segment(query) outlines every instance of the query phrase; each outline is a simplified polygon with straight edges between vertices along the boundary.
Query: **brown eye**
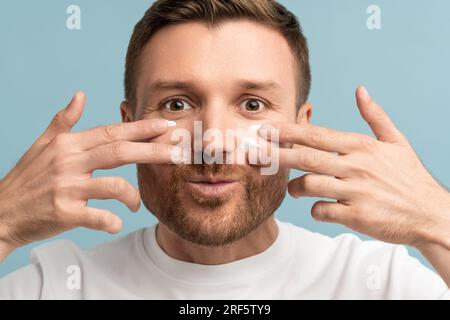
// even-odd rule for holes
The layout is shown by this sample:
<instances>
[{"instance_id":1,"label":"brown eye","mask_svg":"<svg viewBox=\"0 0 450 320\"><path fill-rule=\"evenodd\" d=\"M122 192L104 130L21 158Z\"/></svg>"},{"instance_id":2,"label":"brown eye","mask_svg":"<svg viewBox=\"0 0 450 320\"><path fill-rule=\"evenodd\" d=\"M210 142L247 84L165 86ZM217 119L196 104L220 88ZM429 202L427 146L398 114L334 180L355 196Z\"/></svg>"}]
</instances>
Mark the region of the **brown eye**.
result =
<instances>
[{"instance_id":1,"label":"brown eye","mask_svg":"<svg viewBox=\"0 0 450 320\"><path fill-rule=\"evenodd\" d=\"M241 104L241 108L249 112L255 112L262 111L265 107L265 103L257 99L247 99Z\"/></svg>"},{"instance_id":2,"label":"brown eye","mask_svg":"<svg viewBox=\"0 0 450 320\"><path fill-rule=\"evenodd\" d=\"M179 99L173 99L164 103L163 107L168 111L171 112L177 112L187 110L192 108L190 105L190 104L183 100Z\"/></svg>"}]
</instances>

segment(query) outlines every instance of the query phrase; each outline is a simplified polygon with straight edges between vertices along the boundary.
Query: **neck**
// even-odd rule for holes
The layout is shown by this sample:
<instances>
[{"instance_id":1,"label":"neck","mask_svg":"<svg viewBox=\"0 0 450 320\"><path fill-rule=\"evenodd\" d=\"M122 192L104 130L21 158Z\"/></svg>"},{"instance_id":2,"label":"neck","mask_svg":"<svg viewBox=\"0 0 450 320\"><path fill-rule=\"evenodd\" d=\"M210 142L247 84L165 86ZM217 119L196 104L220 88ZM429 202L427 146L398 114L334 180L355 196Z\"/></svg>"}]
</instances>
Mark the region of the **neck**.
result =
<instances>
[{"instance_id":1,"label":"neck","mask_svg":"<svg viewBox=\"0 0 450 320\"><path fill-rule=\"evenodd\" d=\"M202 246L183 239L173 232L160 222L158 223L156 231L156 238L159 245L167 254L173 258L184 261L198 264L211 265L223 264L238 260L258 254L266 250L276 239L278 235L278 228L273 215L261 224L254 230L245 237L237 241L227 245L219 247L214 247Z\"/></svg>"}]
</instances>

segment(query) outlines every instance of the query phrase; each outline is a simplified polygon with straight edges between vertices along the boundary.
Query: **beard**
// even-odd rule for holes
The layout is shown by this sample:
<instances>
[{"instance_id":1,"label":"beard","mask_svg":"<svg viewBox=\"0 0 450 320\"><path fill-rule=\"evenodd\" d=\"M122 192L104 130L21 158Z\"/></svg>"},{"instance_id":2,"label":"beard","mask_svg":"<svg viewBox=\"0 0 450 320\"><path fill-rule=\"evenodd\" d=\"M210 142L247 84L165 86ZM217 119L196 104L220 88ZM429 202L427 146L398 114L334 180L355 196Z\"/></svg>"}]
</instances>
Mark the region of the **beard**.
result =
<instances>
[{"instance_id":1,"label":"beard","mask_svg":"<svg viewBox=\"0 0 450 320\"><path fill-rule=\"evenodd\" d=\"M181 238L199 245L208 246L224 246L243 238L274 214L284 199L286 192L289 174L289 170L280 170L277 174L269 176L260 175L259 168L246 165L216 164L162 165L152 165L138 164L137 167L139 188L142 200L146 208L156 216L159 221ZM193 175L228 177L238 181L238 186L232 192L220 197L204 197L194 192L187 191L186 184Z\"/></svg>"}]
</instances>

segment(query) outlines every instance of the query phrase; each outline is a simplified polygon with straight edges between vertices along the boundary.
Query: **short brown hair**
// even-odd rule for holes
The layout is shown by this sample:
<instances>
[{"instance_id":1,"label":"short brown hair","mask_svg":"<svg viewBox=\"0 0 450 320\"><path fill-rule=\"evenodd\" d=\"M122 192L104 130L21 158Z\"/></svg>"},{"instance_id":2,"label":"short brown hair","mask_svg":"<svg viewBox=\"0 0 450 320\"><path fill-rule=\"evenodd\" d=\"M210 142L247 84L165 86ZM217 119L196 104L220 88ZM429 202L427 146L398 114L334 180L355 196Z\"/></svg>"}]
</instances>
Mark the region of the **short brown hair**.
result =
<instances>
[{"instance_id":1,"label":"short brown hair","mask_svg":"<svg viewBox=\"0 0 450 320\"><path fill-rule=\"evenodd\" d=\"M308 97L311 83L311 79L307 41L302 32L301 27L295 15L274 0L156 0L146 12L141 20L136 24L130 40L126 57L124 86L125 90L125 96L134 110L136 106L135 77L139 57L144 47L154 33L166 25L183 22L198 21L207 23L210 27L227 20L246 18L269 26L282 33L289 45L298 63L297 76L297 108L304 104Z\"/></svg>"}]
</instances>

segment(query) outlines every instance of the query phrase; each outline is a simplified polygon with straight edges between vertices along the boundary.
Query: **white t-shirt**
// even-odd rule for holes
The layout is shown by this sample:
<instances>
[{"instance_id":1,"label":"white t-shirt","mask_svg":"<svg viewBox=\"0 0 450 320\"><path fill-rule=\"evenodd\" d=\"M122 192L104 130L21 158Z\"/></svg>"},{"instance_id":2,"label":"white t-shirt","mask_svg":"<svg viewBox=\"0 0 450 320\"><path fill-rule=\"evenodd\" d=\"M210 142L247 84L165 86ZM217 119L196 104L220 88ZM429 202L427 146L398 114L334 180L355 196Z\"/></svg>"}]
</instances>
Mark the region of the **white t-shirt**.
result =
<instances>
[{"instance_id":1,"label":"white t-shirt","mask_svg":"<svg viewBox=\"0 0 450 320\"><path fill-rule=\"evenodd\" d=\"M280 232L274 243L262 253L223 265L203 265L185 262L169 257L159 246L155 237L155 226L135 231L120 239L99 245L85 252L69 241L60 240L44 244L32 250L32 263L14 272L0 280L0 298L7 299L450 299L450 291L440 277L408 254L405 247L376 241L362 241L352 234L346 234L333 238L305 230L292 224L276 220Z\"/></svg>"}]
</instances>

